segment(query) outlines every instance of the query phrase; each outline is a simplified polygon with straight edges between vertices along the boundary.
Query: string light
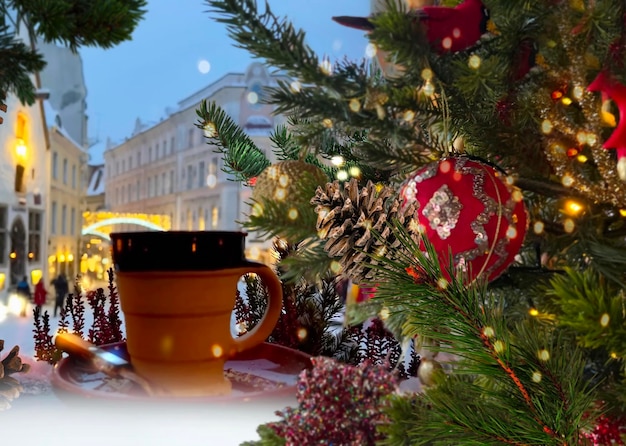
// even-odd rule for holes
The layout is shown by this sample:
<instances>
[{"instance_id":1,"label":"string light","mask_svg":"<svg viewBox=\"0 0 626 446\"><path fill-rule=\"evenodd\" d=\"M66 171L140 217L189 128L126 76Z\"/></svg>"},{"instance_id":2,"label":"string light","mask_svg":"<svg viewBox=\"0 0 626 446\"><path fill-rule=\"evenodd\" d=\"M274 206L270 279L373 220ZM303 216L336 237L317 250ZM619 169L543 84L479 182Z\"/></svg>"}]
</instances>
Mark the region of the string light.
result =
<instances>
[{"instance_id":1,"label":"string light","mask_svg":"<svg viewBox=\"0 0 626 446\"><path fill-rule=\"evenodd\" d=\"M405 122L409 122L413 120L415 117L415 112L411 110L406 110L403 114L402 118Z\"/></svg>"},{"instance_id":2,"label":"string light","mask_svg":"<svg viewBox=\"0 0 626 446\"><path fill-rule=\"evenodd\" d=\"M356 113L360 111L361 109L361 103L358 99L352 98L349 103L349 107L351 111Z\"/></svg>"},{"instance_id":3,"label":"string light","mask_svg":"<svg viewBox=\"0 0 626 446\"><path fill-rule=\"evenodd\" d=\"M547 120L542 121L541 126L541 131L545 134L550 134L553 128L553 125L551 121L546 119Z\"/></svg>"},{"instance_id":4,"label":"string light","mask_svg":"<svg viewBox=\"0 0 626 446\"><path fill-rule=\"evenodd\" d=\"M543 350L539 350L537 356L539 360L544 361L544 362L549 360L550 358L550 353L545 349L541 349Z\"/></svg>"},{"instance_id":5,"label":"string light","mask_svg":"<svg viewBox=\"0 0 626 446\"><path fill-rule=\"evenodd\" d=\"M435 91L435 88L432 82L428 81L427 80L422 88L423 93L428 96L430 97L434 95Z\"/></svg>"},{"instance_id":6,"label":"string light","mask_svg":"<svg viewBox=\"0 0 626 446\"><path fill-rule=\"evenodd\" d=\"M299 93L301 90L301 84L298 80L291 82L290 86L290 90L294 93Z\"/></svg>"},{"instance_id":7,"label":"string light","mask_svg":"<svg viewBox=\"0 0 626 446\"><path fill-rule=\"evenodd\" d=\"M534 373L533 371L532 378L533 382L537 383L541 382L542 378L542 376L541 372L537 371L535 371Z\"/></svg>"},{"instance_id":8,"label":"string light","mask_svg":"<svg viewBox=\"0 0 626 446\"><path fill-rule=\"evenodd\" d=\"M336 155L331 158L331 163L335 166L339 167L345 164L345 159L340 155Z\"/></svg>"},{"instance_id":9,"label":"string light","mask_svg":"<svg viewBox=\"0 0 626 446\"><path fill-rule=\"evenodd\" d=\"M565 174L562 178L561 183L566 187L571 187L574 183L574 178L568 174Z\"/></svg>"},{"instance_id":10,"label":"string light","mask_svg":"<svg viewBox=\"0 0 626 446\"><path fill-rule=\"evenodd\" d=\"M349 175L353 177L358 177L361 175L361 171L359 167L357 166L351 166L349 170Z\"/></svg>"},{"instance_id":11,"label":"string light","mask_svg":"<svg viewBox=\"0 0 626 446\"><path fill-rule=\"evenodd\" d=\"M215 124L211 122L207 122L203 127L203 132L205 137L208 138L213 138L217 136L217 130Z\"/></svg>"},{"instance_id":12,"label":"string light","mask_svg":"<svg viewBox=\"0 0 626 446\"><path fill-rule=\"evenodd\" d=\"M291 220L295 220L297 219L299 214L297 209L293 208L290 208L288 212L288 218Z\"/></svg>"},{"instance_id":13,"label":"string light","mask_svg":"<svg viewBox=\"0 0 626 446\"><path fill-rule=\"evenodd\" d=\"M584 206L580 203L574 200L571 200L571 199L566 201L565 206L565 212L569 215L578 215L584 208Z\"/></svg>"},{"instance_id":14,"label":"string light","mask_svg":"<svg viewBox=\"0 0 626 446\"><path fill-rule=\"evenodd\" d=\"M423 80L427 81L431 81L433 77L433 73L431 69L427 68L424 68L421 73L421 76Z\"/></svg>"},{"instance_id":15,"label":"string light","mask_svg":"<svg viewBox=\"0 0 626 446\"><path fill-rule=\"evenodd\" d=\"M476 55L471 55L468 61L468 63L469 67L473 69L478 69L480 66L482 61L480 57Z\"/></svg>"},{"instance_id":16,"label":"string light","mask_svg":"<svg viewBox=\"0 0 626 446\"><path fill-rule=\"evenodd\" d=\"M320 63L319 68L320 66L320 70L323 74L328 75L328 76L332 74L333 68L332 64L329 59L326 56Z\"/></svg>"},{"instance_id":17,"label":"string light","mask_svg":"<svg viewBox=\"0 0 626 446\"><path fill-rule=\"evenodd\" d=\"M600 321L600 325L603 327L607 327L610 321L610 317L608 313L605 313L601 316Z\"/></svg>"}]
</instances>

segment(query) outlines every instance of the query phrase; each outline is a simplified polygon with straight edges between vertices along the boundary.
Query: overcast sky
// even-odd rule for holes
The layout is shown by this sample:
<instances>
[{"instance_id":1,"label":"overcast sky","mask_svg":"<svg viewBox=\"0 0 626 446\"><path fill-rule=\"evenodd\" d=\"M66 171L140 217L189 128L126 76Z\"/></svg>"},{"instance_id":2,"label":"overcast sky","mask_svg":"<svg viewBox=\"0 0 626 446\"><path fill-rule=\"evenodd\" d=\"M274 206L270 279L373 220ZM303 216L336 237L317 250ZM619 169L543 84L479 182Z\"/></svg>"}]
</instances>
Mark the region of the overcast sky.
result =
<instances>
[{"instance_id":1,"label":"overcast sky","mask_svg":"<svg viewBox=\"0 0 626 446\"><path fill-rule=\"evenodd\" d=\"M157 121L164 116L166 107L175 107L179 101L230 72L244 72L253 59L246 51L234 47L223 25L216 22L204 0L148 0L148 14L135 31L132 40L108 50L94 49L81 49L88 94L89 137L105 141L108 136L114 141L120 141L131 135L136 118L146 121ZM294 25L306 32L306 42L320 56L327 55L332 61L348 56L355 60L364 57L367 40L363 32L341 26L330 20L333 15L369 15L369 0L268 0L271 8L278 16L288 16ZM263 9L264 0L258 0L259 7Z\"/></svg>"}]
</instances>

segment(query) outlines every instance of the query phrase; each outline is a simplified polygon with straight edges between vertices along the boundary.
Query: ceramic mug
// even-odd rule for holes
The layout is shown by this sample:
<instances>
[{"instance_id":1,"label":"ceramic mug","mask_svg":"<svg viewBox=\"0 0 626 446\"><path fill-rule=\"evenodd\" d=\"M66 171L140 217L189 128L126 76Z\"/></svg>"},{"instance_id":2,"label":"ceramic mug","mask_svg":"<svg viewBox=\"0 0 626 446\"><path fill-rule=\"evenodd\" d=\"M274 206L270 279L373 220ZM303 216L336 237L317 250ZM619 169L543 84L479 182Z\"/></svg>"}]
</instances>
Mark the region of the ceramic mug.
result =
<instances>
[{"instance_id":1,"label":"ceramic mug","mask_svg":"<svg viewBox=\"0 0 626 446\"><path fill-rule=\"evenodd\" d=\"M244 252L246 234L242 232L214 231L152 231L148 232L120 232L111 234L115 278L126 328L127 347L133 369L163 393L176 396L194 396L223 395L231 392L231 384L224 375L224 362L238 353L261 344L273 331L282 310L282 285L272 269L265 265L246 260ZM254 328L240 337L233 337L231 333L231 314L235 305L237 286L241 276L250 273L257 274L267 288L269 297L265 315Z\"/></svg>"}]
</instances>

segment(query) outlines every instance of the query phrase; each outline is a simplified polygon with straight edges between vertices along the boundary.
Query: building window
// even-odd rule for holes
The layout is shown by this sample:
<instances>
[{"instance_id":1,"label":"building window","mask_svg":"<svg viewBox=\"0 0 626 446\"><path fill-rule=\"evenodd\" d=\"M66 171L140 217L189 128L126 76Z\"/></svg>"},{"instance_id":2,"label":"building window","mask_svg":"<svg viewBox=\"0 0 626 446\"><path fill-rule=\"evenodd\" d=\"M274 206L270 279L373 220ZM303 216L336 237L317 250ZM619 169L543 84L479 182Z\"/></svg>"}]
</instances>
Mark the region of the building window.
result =
<instances>
[{"instance_id":1,"label":"building window","mask_svg":"<svg viewBox=\"0 0 626 446\"><path fill-rule=\"evenodd\" d=\"M76 210L73 206L71 209L70 216L70 234L73 235L78 235L74 233L77 231L76 230Z\"/></svg>"},{"instance_id":2,"label":"building window","mask_svg":"<svg viewBox=\"0 0 626 446\"><path fill-rule=\"evenodd\" d=\"M140 180L137 180L136 187L136 200L140 200Z\"/></svg>"},{"instance_id":3,"label":"building window","mask_svg":"<svg viewBox=\"0 0 626 446\"><path fill-rule=\"evenodd\" d=\"M122 173L126 172L126 160L122 160Z\"/></svg>"},{"instance_id":4,"label":"building window","mask_svg":"<svg viewBox=\"0 0 626 446\"><path fill-rule=\"evenodd\" d=\"M53 152L52 157L52 176L54 180L58 179L58 154L57 152Z\"/></svg>"},{"instance_id":5,"label":"building window","mask_svg":"<svg viewBox=\"0 0 626 446\"><path fill-rule=\"evenodd\" d=\"M165 195L166 191L166 174L164 171L161 175L161 195Z\"/></svg>"},{"instance_id":6,"label":"building window","mask_svg":"<svg viewBox=\"0 0 626 446\"><path fill-rule=\"evenodd\" d=\"M174 193L174 170L171 170L170 173L169 191L169 193Z\"/></svg>"},{"instance_id":7,"label":"building window","mask_svg":"<svg viewBox=\"0 0 626 446\"><path fill-rule=\"evenodd\" d=\"M28 257L29 261L39 261L41 257L42 224L42 211L29 211L28 222L29 229L28 242Z\"/></svg>"},{"instance_id":8,"label":"building window","mask_svg":"<svg viewBox=\"0 0 626 446\"><path fill-rule=\"evenodd\" d=\"M0 264L5 264L7 259L6 246L8 234L8 230L7 225L8 214L7 207L1 205L0 210Z\"/></svg>"},{"instance_id":9,"label":"building window","mask_svg":"<svg viewBox=\"0 0 626 446\"><path fill-rule=\"evenodd\" d=\"M219 222L219 210L217 206L214 206L212 209L211 220L211 225L214 229L215 228L218 226Z\"/></svg>"},{"instance_id":10,"label":"building window","mask_svg":"<svg viewBox=\"0 0 626 446\"><path fill-rule=\"evenodd\" d=\"M148 198L152 197L152 196L151 177L148 177L147 180L147 194Z\"/></svg>"},{"instance_id":11,"label":"building window","mask_svg":"<svg viewBox=\"0 0 626 446\"><path fill-rule=\"evenodd\" d=\"M148 150L148 163L152 162L152 147L149 147Z\"/></svg>"},{"instance_id":12,"label":"building window","mask_svg":"<svg viewBox=\"0 0 626 446\"><path fill-rule=\"evenodd\" d=\"M157 196L159 192L159 176L158 174L154 176L154 186L155 190L154 195Z\"/></svg>"},{"instance_id":13,"label":"building window","mask_svg":"<svg viewBox=\"0 0 626 446\"><path fill-rule=\"evenodd\" d=\"M159 143L156 143L154 153L154 157L156 161L159 157Z\"/></svg>"},{"instance_id":14,"label":"building window","mask_svg":"<svg viewBox=\"0 0 626 446\"><path fill-rule=\"evenodd\" d=\"M202 208L203 207L199 207L198 212L198 230L202 231L206 229L206 225L204 212Z\"/></svg>"},{"instance_id":15,"label":"building window","mask_svg":"<svg viewBox=\"0 0 626 446\"><path fill-rule=\"evenodd\" d=\"M194 141L195 127L194 129L193 127L189 129L188 138L188 148L189 148L193 147Z\"/></svg>"},{"instance_id":16,"label":"building window","mask_svg":"<svg viewBox=\"0 0 626 446\"><path fill-rule=\"evenodd\" d=\"M67 231L67 207L64 203L64 205L62 205L61 216L61 235L65 235Z\"/></svg>"},{"instance_id":17,"label":"building window","mask_svg":"<svg viewBox=\"0 0 626 446\"><path fill-rule=\"evenodd\" d=\"M68 162L67 158L64 158L63 161L63 168L62 166L63 171L62 176L63 174L63 184L67 184L68 178L67 179L68 173Z\"/></svg>"},{"instance_id":18,"label":"building window","mask_svg":"<svg viewBox=\"0 0 626 446\"><path fill-rule=\"evenodd\" d=\"M72 165L72 188L76 189L76 165Z\"/></svg>"},{"instance_id":19,"label":"building window","mask_svg":"<svg viewBox=\"0 0 626 446\"><path fill-rule=\"evenodd\" d=\"M201 188L205 186L206 185L205 170L205 165L204 161L201 161L198 166L198 187Z\"/></svg>"},{"instance_id":20,"label":"building window","mask_svg":"<svg viewBox=\"0 0 626 446\"><path fill-rule=\"evenodd\" d=\"M193 174L192 176L193 170L193 166L189 165L187 167L187 190L188 190L192 189L193 183Z\"/></svg>"},{"instance_id":21,"label":"building window","mask_svg":"<svg viewBox=\"0 0 626 446\"><path fill-rule=\"evenodd\" d=\"M137 154L137 167L140 167L141 165L141 154L140 150Z\"/></svg>"},{"instance_id":22,"label":"building window","mask_svg":"<svg viewBox=\"0 0 626 446\"><path fill-rule=\"evenodd\" d=\"M57 232L57 202L53 201L52 203L51 212L51 222L50 230L51 234L56 234Z\"/></svg>"},{"instance_id":23,"label":"building window","mask_svg":"<svg viewBox=\"0 0 626 446\"><path fill-rule=\"evenodd\" d=\"M162 147L162 156L165 157L167 156L167 141L165 140L163 140Z\"/></svg>"},{"instance_id":24,"label":"building window","mask_svg":"<svg viewBox=\"0 0 626 446\"><path fill-rule=\"evenodd\" d=\"M131 190L131 186L129 183L127 186L127 202L131 202L132 200L131 194L132 194Z\"/></svg>"},{"instance_id":25,"label":"building window","mask_svg":"<svg viewBox=\"0 0 626 446\"><path fill-rule=\"evenodd\" d=\"M172 154L173 154L175 150L175 137L171 137L169 150L171 155Z\"/></svg>"}]
</instances>

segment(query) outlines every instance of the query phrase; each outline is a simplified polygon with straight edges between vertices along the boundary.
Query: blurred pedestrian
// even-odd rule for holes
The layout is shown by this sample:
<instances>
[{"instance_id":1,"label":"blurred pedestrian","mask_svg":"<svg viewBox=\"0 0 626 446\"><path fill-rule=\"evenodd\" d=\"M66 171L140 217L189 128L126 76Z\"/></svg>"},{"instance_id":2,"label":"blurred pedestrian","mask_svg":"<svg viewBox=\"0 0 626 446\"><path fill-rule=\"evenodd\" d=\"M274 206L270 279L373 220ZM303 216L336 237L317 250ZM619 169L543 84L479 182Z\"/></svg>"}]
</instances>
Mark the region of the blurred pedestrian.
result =
<instances>
[{"instance_id":1,"label":"blurred pedestrian","mask_svg":"<svg viewBox=\"0 0 626 446\"><path fill-rule=\"evenodd\" d=\"M32 297L30 287L28 283L27 276L23 276L22 280L17 283L16 289L16 293L21 300L21 304L20 317L26 317L26 310L28 302L31 301Z\"/></svg>"},{"instance_id":2,"label":"blurred pedestrian","mask_svg":"<svg viewBox=\"0 0 626 446\"><path fill-rule=\"evenodd\" d=\"M39 314L41 314L41 308L46 302L46 298L48 293L46 289L45 290L44 280L40 279L36 285L34 291L34 303L37 309Z\"/></svg>"},{"instance_id":3,"label":"blurred pedestrian","mask_svg":"<svg viewBox=\"0 0 626 446\"><path fill-rule=\"evenodd\" d=\"M69 292L69 287L68 282L64 274L62 272L57 278L52 281L55 289L55 303L54 307L53 316L56 317L57 311L62 312L65 303L65 299Z\"/></svg>"}]
</instances>

